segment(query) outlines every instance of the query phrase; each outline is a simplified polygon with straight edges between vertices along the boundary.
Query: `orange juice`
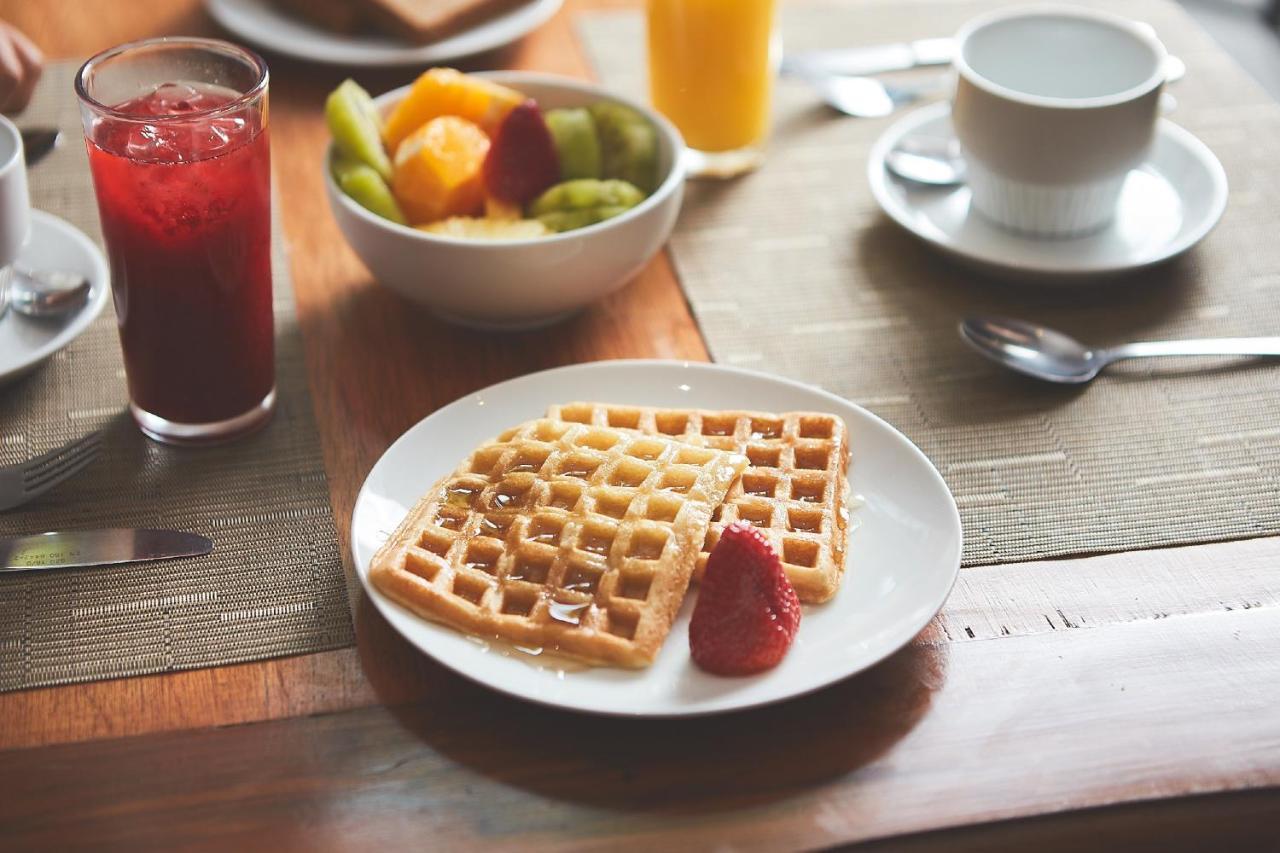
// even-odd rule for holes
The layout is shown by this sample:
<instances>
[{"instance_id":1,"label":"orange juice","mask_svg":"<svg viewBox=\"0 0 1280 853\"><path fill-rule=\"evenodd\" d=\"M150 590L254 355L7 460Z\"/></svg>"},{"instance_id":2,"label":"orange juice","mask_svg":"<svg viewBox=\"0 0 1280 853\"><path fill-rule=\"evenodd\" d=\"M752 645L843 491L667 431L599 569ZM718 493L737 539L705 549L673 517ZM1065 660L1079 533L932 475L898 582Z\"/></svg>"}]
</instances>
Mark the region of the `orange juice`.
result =
<instances>
[{"instance_id":1,"label":"orange juice","mask_svg":"<svg viewBox=\"0 0 1280 853\"><path fill-rule=\"evenodd\" d=\"M647 0L648 44L651 100L681 131L688 146L703 153L726 152L758 146L768 133L773 67L769 57L776 0Z\"/></svg>"}]
</instances>

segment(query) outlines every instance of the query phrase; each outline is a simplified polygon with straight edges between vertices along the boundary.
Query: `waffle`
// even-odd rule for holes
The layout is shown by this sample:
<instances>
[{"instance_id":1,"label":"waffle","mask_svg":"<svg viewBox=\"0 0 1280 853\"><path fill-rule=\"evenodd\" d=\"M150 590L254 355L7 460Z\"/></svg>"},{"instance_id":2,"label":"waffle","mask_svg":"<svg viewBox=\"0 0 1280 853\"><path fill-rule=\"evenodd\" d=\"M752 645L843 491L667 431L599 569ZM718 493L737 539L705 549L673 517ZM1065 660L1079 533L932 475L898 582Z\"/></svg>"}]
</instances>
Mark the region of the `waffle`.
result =
<instances>
[{"instance_id":1,"label":"waffle","mask_svg":"<svg viewBox=\"0 0 1280 853\"><path fill-rule=\"evenodd\" d=\"M819 603L829 600L839 588L843 575L847 537L847 470L850 453L845 423L835 415L809 412L772 413L649 408L595 403L574 403L550 407L546 416L558 421L635 430L647 435L669 437L697 445L746 454L751 463L715 514L693 578L700 578L709 552L725 526L737 520L747 520L763 531L781 558L786 572L802 603Z\"/></svg>"},{"instance_id":2,"label":"waffle","mask_svg":"<svg viewBox=\"0 0 1280 853\"><path fill-rule=\"evenodd\" d=\"M495 637L522 646L535 646L590 663L642 667L651 663L670 629L685 593L713 512L748 463L743 456L633 432L543 419L517 426L477 450L422 498L372 560L369 579L385 594L422 616L483 637Z\"/></svg>"}]
</instances>

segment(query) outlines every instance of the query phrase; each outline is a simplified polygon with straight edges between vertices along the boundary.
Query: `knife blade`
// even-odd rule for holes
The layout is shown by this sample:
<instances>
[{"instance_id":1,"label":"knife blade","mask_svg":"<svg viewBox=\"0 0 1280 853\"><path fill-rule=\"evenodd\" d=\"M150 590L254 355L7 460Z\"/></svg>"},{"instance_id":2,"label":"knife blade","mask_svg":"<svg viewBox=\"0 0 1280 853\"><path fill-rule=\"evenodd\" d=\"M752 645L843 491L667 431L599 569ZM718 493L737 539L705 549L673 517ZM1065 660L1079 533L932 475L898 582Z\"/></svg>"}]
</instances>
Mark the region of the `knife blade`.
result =
<instances>
[{"instance_id":1,"label":"knife blade","mask_svg":"<svg viewBox=\"0 0 1280 853\"><path fill-rule=\"evenodd\" d=\"M212 541L200 535L180 531L144 528L117 528L96 530L58 531L19 537L0 537L0 571L25 571L110 565L204 555L214 550Z\"/></svg>"},{"instance_id":2,"label":"knife blade","mask_svg":"<svg viewBox=\"0 0 1280 853\"><path fill-rule=\"evenodd\" d=\"M861 76L925 66L950 64L955 42L950 38L930 38L910 42L832 49L816 50L784 55L781 67L782 73L795 75L814 74Z\"/></svg>"}]
</instances>

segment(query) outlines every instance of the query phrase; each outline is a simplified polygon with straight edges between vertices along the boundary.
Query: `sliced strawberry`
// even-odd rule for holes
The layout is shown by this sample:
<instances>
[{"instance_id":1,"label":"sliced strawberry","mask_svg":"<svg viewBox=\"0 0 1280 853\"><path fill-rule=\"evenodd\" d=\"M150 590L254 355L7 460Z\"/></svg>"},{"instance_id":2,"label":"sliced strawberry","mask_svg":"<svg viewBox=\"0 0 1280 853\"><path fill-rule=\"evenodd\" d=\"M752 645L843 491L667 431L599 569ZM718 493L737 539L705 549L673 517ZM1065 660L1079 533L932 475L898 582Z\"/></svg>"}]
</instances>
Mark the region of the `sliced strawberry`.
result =
<instances>
[{"instance_id":1,"label":"sliced strawberry","mask_svg":"<svg viewBox=\"0 0 1280 853\"><path fill-rule=\"evenodd\" d=\"M494 131L491 145L483 167L484 186L488 195L499 200L523 206L560 180L559 160L553 139L536 102L530 99L511 110Z\"/></svg>"},{"instance_id":2,"label":"sliced strawberry","mask_svg":"<svg viewBox=\"0 0 1280 853\"><path fill-rule=\"evenodd\" d=\"M788 651L802 618L799 601L776 553L764 535L748 522L736 522L725 529L708 559L689 629L690 648L693 659L703 669L718 675L748 675L766 670L778 664Z\"/></svg>"}]
</instances>

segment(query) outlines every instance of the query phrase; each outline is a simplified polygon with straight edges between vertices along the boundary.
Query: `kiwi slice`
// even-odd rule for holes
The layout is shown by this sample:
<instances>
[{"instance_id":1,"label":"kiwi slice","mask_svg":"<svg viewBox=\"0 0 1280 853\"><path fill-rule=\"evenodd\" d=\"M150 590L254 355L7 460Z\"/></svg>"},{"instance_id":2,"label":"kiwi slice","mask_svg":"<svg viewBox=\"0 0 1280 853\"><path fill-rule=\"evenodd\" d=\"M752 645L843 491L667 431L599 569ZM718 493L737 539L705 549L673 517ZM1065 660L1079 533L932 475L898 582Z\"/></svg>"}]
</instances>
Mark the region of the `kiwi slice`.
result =
<instances>
[{"instance_id":1,"label":"kiwi slice","mask_svg":"<svg viewBox=\"0 0 1280 853\"><path fill-rule=\"evenodd\" d=\"M561 180L602 177L602 155L600 141L592 114L585 108L563 108L550 110L543 117L553 138L559 162Z\"/></svg>"},{"instance_id":2,"label":"kiwi slice","mask_svg":"<svg viewBox=\"0 0 1280 853\"><path fill-rule=\"evenodd\" d=\"M618 103L603 101L593 104L588 108L595 123L600 142L602 155L602 177L627 181L647 194L656 188L658 181L658 143L656 130L646 117L635 110Z\"/></svg>"},{"instance_id":3,"label":"kiwi slice","mask_svg":"<svg viewBox=\"0 0 1280 853\"><path fill-rule=\"evenodd\" d=\"M392 175L392 164L383 145L381 135L381 119L369 94L351 79L347 79L328 95L325 105L326 121L338 149L347 157L367 165L385 180L390 180Z\"/></svg>"},{"instance_id":4,"label":"kiwi slice","mask_svg":"<svg viewBox=\"0 0 1280 853\"><path fill-rule=\"evenodd\" d=\"M530 205L530 213L553 231L561 232L583 227L617 216L640 203L646 195L627 181L615 180L575 179L558 184L548 189Z\"/></svg>"},{"instance_id":5,"label":"kiwi slice","mask_svg":"<svg viewBox=\"0 0 1280 853\"><path fill-rule=\"evenodd\" d=\"M388 184L378 172L368 164L340 155L335 158L332 166L334 177L342 191L359 204L374 213L399 224L407 224L407 220L400 208Z\"/></svg>"},{"instance_id":6,"label":"kiwi slice","mask_svg":"<svg viewBox=\"0 0 1280 853\"><path fill-rule=\"evenodd\" d=\"M632 184L622 180L575 179L558 184L544 191L530 206L531 215L537 216L558 211L583 210L601 207L619 207L626 209L636 205L645 198L645 194Z\"/></svg>"},{"instance_id":7,"label":"kiwi slice","mask_svg":"<svg viewBox=\"0 0 1280 853\"><path fill-rule=\"evenodd\" d=\"M601 222L625 212L629 208L620 206L603 206L583 210L555 211L541 215L536 219L552 231L559 232L568 231Z\"/></svg>"}]
</instances>

